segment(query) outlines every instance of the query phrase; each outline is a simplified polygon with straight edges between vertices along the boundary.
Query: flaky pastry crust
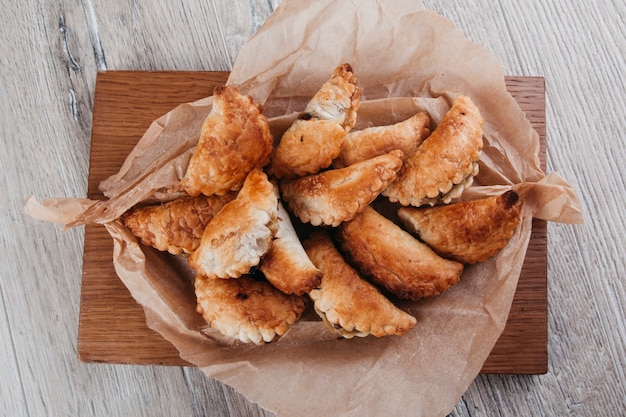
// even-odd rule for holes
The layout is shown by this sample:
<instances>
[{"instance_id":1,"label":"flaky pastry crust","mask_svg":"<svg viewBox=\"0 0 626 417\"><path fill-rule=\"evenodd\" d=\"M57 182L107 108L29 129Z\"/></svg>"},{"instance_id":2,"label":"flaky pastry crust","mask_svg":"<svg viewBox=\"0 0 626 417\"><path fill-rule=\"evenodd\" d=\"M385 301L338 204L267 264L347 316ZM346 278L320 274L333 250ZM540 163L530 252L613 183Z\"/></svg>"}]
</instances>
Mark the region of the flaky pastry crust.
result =
<instances>
[{"instance_id":1,"label":"flaky pastry crust","mask_svg":"<svg viewBox=\"0 0 626 417\"><path fill-rule=\"evenodd\" d=\"M246 343L262 344L274 341L285 334L300 317L306 306L304 298L299 296L284 294L265 281L256 280L247 275L235 280L227 280L199 275L195 280L195 291L197 299L197 310L203 317L210 327L216 329L225 335Z\"/></svg>"},{"instance_id":2,"label":"flaky pastry crust","mask_svg":"<svg viewBox=\"0 0 626 417\"><path fill-rule=\"evenodd\" d=\"M151 246L161 251L166 251L172 254L188 254L196 250L200 243L201 237L207 224L224 205L235 198L236 193L232 192L224 195L207 197L203 195L195 197L183 197L161 204L134 208L123 215L121 219L125 226L145 245Z\"/></svg>"},{"instance_id":3,"label":"flaky pastry crust","mask_svg":"<svg viewBox=\"0 0 626 417\"><path fill-rule=\"evenodd\" d=\"M214 89L212 109L203 124L198 144L180 185L182 190L193 196L200 195L226 194L228 191L240 189L248 173L255 167L262 167L267 164L272 150L273 138L270 132L268 120L262 113L262 107L249 96L243 95L234 86L219 86Z\"/></svg>"},{"instance_id":4,"label":"flaky pastry crust","mask_svg":"<svg viewBox=\"0 0 626 417\"><path fill-rule=\"evenodd\" d=\"M479 110L468 96L457 96L454 100L453 105L432 133L406 161L396 180L382 193L393 202L398 202L403 205L421 206L426 204L433 205L440 201L448 203L454 198L459 197L463 189L470 186L473 178L478 172L478 162L483 146L483 126L484 122Z\"/></svg>"},{"instance_id":5,"label":"flaky pastry crust","mask_svg":"<svg viewBox=\"0 0 626 417\"><path fill-rule=\"evenodd\" d=\"M521 201L515 191L510 190L500 195L472 201L461 202L443 206L421 208L407 207L398 209L398 216L408 230L416 235L442 256L460 262L470 264L481 262L498 253L508 242L513 235L519 223Z\"/></svg>"},{"instance_id":6,"label":"flaky pastry crust","mask_svg":"<svg viewBox=\"0 0 626 417\"><path fill-rule=\"evenodd\" d=\"M402 165L402 152L397 149L392 152L339 169L333 169L316 174L291 180L286 180L281 183L281 189L282 195L288 206L301 221L315 225L338 226L341 222L349 220L375 200L382 190L396 178L396 174Z\"/></svg>"},{"instance_id":7,"label":"flaky pastry crust","mask_svg":"<svg viewBox=\"0 0 626 417\"><path fill-rule=\"evenodd\" d=\"M440 294L459 281L463 268L463 264L442 258L426 245L369 206L350 221L342 224L338 233L341 248L350 260L363 275L400 298L415 300Z\"/></svg>"},{"instance_id":8,"label":"flaky pastry crust","mask_svg":"<svg viewBox=\"0 0 626 417\"><path fill-rule=\"evenodd\" d=\"M301 115L282 136L278 145L272 153L270 163L269 172L278 178L293 178L316 173L322 169L331 165L333 159L338 156L346 134L354 126L356 119L356 113L360 105L360 91L350 65L344 64L336 68L329 79L312 98Z\"/></svg>"},{"instance_id":9,"label":"flaky pastry crust","mask_svg":"<svg viewBox=\"0 0 626 417\"><path fill-rule=\"evenodd\" d=\"M413 154L430 133L430 117L427 111L420 111L408 119L391 125L370 127L365 129L349 132L346 136L339 155L333 162L334 168L341 168L380 155L388 153L393 150L397 149L401 150L406 158Z\"/></svg>"},{"instance_id":10,"label":"flaky pastry crust","mask_svg":"<svg viewBox=\"0 0 626 417\"><path fill-rule=\"evenodd\" d=\"M273 238L276 232L277 212L278 201L271 183L264 172L259 169L254 169L247 176L243 186L235 199L224 206L215 216L207 226L202 236L198 249L191 254L188 260L190 266L199 273L210 277L229 278L236 278L248 272L251 267L258 265L262 256L270 250Z\"/></svg>"},{"instance_id":11,"label":"flaky pastry crust","mask_svg":"<svg viewBox=\"0 0 626 417\"><path fill-rule=\"evenodd\" d=\"M314 308L330 330L346 338L351 338L355 336L364 337L370 335L378 337L390 335L402 335L416 324L415 318L397 307L389 300L375 287L361 278L357 272L344 259L340 252L336 248L327 231L319 231L313 234L304 243L305 249L314 263L324 274L319 288L311 291L309 295L314 302Z\"/></svg>"},{"instance_id":12,"label":"flaky pastry crust","mask_svg":"<svg viewBox=\"0 0 626 417\"><path fill-rule=\"evenodd\" d=\"M279 200L278 209L277 231L270 250L262 259L259 269L269 282L284 293L302 295L309 292L320 284L322 273L311 261L306 253L290 219L289 214Z\"/></svg>"}]
</instances>

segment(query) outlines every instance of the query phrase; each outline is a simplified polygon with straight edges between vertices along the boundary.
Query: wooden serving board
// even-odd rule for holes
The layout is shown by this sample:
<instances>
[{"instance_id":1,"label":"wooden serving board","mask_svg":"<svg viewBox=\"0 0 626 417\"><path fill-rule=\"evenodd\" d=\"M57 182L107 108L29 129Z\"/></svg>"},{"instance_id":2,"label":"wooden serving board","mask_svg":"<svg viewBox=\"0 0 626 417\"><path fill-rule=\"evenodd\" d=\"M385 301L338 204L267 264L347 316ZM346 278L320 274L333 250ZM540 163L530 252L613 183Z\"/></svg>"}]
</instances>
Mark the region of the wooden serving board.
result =
<instances>
[{"instance_id":1,"label":"wooden serving board","mask_svg":"<svg viewBox=\"0 0 626 417\"><path fill-rule=\"evenodd\" d=\"M176 72L108 71L97 74L94 109L88 190L88 199L104 199L98 188L100 182L118 171L125 158L153 121L179 104L192 101L211 95L214 86L224 84L228 76L228 72ZM142 307L137 304L116 274L112 261L113 240L101 225L87 225L85 231L81 301L79 320L78 357L85 362L99 362L156 365L190 365L179 357L177 349L157 333L147 327ZM535 219L529 248L506 328L483 367L482 373L540 374L547 372L548 361L547 342L547 224ZM540 159L545 165L545 85L542 77L506 77L507 87L539 134L541 141Z\"/></svg>"}]
</instances>

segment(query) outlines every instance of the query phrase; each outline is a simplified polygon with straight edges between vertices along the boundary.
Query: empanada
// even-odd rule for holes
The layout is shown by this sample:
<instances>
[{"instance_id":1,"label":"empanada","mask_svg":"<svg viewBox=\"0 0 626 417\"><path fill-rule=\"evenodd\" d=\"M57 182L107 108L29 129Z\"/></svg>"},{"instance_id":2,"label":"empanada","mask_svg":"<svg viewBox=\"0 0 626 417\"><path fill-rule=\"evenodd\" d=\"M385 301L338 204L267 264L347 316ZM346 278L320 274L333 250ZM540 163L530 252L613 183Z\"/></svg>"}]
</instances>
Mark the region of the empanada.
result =
<instances>
[{"instance_id":1,"label":"empanada","mask_svg":"<svg viewBox=\"0 0 626 417\"><path fill-rule=\"evenodd\" d=\"M281 183L282 196L292 211L301 221L315 225L338 226L341 222L349 220L369 204L396 178L396 174L402 165L402 152L397 149L392 152L339 169L333 169L316 174L291 180L286 180Z\"/></svg>"},{"instance_id":2,"label":"empanada","mask_svg":"<svg viewBox=\"0 0 626 417\"><path fill-rule=\"evenodd\" d=\"M505 246L514 233L518 224L521 204L518 194L511 190L500 195L472 201L461 202L449 205L423 208L406 207L398 209L398 216L408 230L416 235L442 256L460 262L470 264L481 262L494 255Z\"/></svg>"},{"instance_id":3,"label":"empanada","mask_svg":"<svg viewBox=\"0 0 626 417\"><path fill-rule=\"evenodd\" d=\"M270 250L262 259L260 264L259 269L270 283L283 292L290 294L304 295L319 285L322 275L321 271L315 267L305 252L287 211L279 200L278 207L278 214L277 231Z\"/></svg>"},{"instance_id":4,"label":"empanada","mask_svg":"<svg viewBox=\"0 0 626 417\"><path fill-rule=\"evenodd\" d=\"M356 79L349 64L343 64L336 68L329 79L312 98L306 106L304 111L282 136L278 145L272 153L270 163L269 172L278 178L293 178L316 173L321 169L330 166L333 159L338 156L346 134L354 126L356 119L356 113L360 105L360 92Z\"/></svg>"},{"instance_id":5,"label":"empanada","mask_svg":"<svg viewBox=\"0 0 626 417\"><path fill-rule=\"evenodd\" d=\"M239 340L245 343L263 344L274 341L285 334L300 317L306 306L304 297L284 294L267 282L253 279L250 275L245 275L235 280L227 280L198 275L195 280L195 290L197 301L197 310L211 327L225 335Z\"/></svg>"},{"instance_id":6,"label":"empanada","mask_svg":"<svg viewBox=\"0 0 626 417\"><path fill-rule=\"evenodd\" d=\"M224 194L229 191L240 189L248 173L255 167L262 167L268 163L273 143L273 138L270 132L268 120L262 113L262 107L249 96L243 95L234 86L219 86L214 89L212 109L203 124L198 144L191 158L184 177L181 182L181 189L190 195L195 196L201 193L205 195Z\"/></svg>"},{"instance_id":7,"label":"empanada","mask_svg":"<svg viewBox=\"0 0 626 417\"><path fill-rule=\"evenodd\" d=\"M402 335L416 324L416 318L398 308L372 285L360 277L357 272L346 262L326 231L316 231L304 243L305 248L313 262L324 273L320 287L311 291L309 295L314 302L314 308L330 330L339 334L346 338L351 338L355 336L363 337L369 335L380 337L388 335Z\"/></svg>"},{"instance_id":8,"label":"empanada","mask_svg":"<svg viewBox=\"0 0 626 417\"><path fill-rule=\"evenodd\" d=\"M463 264L442 258L426 245L369 206L352 220L341 225L338 235L342 251L346 254L351 262L361 274L400 298L415 300L440 294L459 281L463 268Z\"/></svg>"},{"instance_id":9,"label":"empanada","mask_svg":"<svg viewBox=\"0 0 626 417\"><path fill-rule=\"evenodd\" d=\"M276 231L278 201L271 183L264 172L259 169L254 169L248 175L236 198L224 206L215 216L207 226L202 236L200 246L189 257L189 265L199 273L212 277L229 278L236 278L245 273L260 262L261 257L269 251Z\"/></svg>"},{"instance_id":10,"label":"empanada","mask_svg":"<svg viewBox=\"0 0 626 417\"><path fill-rule=\"evenodd\" d=\"M403 205L421 206L426 204L433 205L439 202L448 203L454 198L458 198L465 188L469 187L478 173L478 162L483 146L483 119L479 110L468 96L456 96L452 106L432 133L406 161L396 180L382 193L393 202L398 202Z\"/></svg>"},{"instance_id":11,"label":"empanada","mask_svg":"<svg viewBox=\"0 0 626 417\"><path fill-rule=\"evenodd\" d=\"M183 253L187 254L196 250L200 243L201 237L207 224L224 205L235 198L236 192L231 192L221 196L216 196L207 197L203 195L195 197L182 197L162 204L133 208L123 215L121 219L125 226L145 245L151 246L161 251L166 251L175 255Z\"/></svg>"},{"instance_id":12,"label":"empanada","mask_svg":"<svg viewBox=\"0 0 626 417\"><path fill-rule=\"evenodd\" d=\"M387 153L395 149L401 150L406 158L413 154L429 134L430 115L425 111L420 111L410 118L392 125L380 126L375 126L355 131L350 131L346 136L339 155L333 162L333 167L340 168Z\"/></svg>"}]
</instances>

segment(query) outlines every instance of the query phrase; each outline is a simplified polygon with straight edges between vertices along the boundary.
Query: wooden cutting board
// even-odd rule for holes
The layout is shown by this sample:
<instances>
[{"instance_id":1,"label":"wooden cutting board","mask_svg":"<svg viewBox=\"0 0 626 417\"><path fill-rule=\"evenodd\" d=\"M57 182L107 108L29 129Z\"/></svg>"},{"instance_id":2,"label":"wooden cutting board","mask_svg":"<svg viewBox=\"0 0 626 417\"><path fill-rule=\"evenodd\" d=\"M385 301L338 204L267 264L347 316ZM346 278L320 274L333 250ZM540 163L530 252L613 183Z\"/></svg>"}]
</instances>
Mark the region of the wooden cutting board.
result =
<instances>
[{"instance_id":1,"label":"wooden cutting board","mask_svg":"<svg viewBox=\"0 0 626 417\"><path fill-rule=\"evenodd\" d=\"M192 101L211 95L214 86L224 84L228 76L228 72L178 72L108 71L98 73L96 83L88 189L88 199L104 199L97 187L101 181L118 171L125 158L153 121L179 104ZM85 231L81 302L79 320L78 357L85 362L96 362L159 365L190 365L179 357L177 349L158 334L147 327L143 310L134 300L116 274L112 261L112 240L102 225L87 225ZM483 373L503 373L536 374L546 373L548 365L547 338L547 227L544 221L534 220L532 236L507 325L482 370ZM541 141L540 159L545 166L545 83L542 77L506 77L507 87L539 134Z\"/></svg>"}]
</instances>

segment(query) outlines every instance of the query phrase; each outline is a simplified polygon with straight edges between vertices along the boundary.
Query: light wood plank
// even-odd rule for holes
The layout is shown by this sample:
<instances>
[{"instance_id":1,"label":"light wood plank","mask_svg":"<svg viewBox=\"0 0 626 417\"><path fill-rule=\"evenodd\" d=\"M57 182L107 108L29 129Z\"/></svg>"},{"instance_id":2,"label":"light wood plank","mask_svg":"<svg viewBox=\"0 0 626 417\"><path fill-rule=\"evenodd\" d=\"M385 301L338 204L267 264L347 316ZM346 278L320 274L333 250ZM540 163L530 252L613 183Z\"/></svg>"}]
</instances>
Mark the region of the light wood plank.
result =
<instances>
[{"instance_id":1,"label":"light wood plank","mask_svg":"<svg viewBox=\"0 0 626 417\"><path fill-rule=\"evenodd\" d=\"M27 195L31 193L44 198L48 196L85 196L96 67L84 12L79 1L65 1L52 4L25 2L5 8L0 47L2 55L2 86L0 96L2 111L2 138L0 150L2 170L2 220L0 224L2 239L1 262L3 266L1 283L2 323L8 322L9 331L2 326L2 353L13 352L1 357L11 363L1 367L0 415L20 416L67 415L109 415L114 416L152 414L192 414L191 402L183 374L176 368L88 366L77 360L76 340L80 297L80 275L84 231L80 228L63 233L58 226L40 223L24 215L22 204Z\"/></svg>"},{"instance_id":2,"label":"light wood plank","mask_svg":"<svg viewBox=\"0 0 626 417\"><path fill-rule=\"evenodd\" d=\"M64 10L57 3L47 9L34 2L20 7L4 9L2 29L2 94L2 144L0 150L2 161L2 251L2 303L10 328L2 337L8 341L8 350L13 353L14 367L9 375L2 372L3 397L0 401L3 415L44 415L48 404L60 412L63 407L59 399L72 397L72 374L78 367L75 357L76 326L71 326L79 314L73 303L79 301L80 263L75 257L81 255L83 240L81 230L70 231L61 239L55 226L40 224L25 216L21 207L27 193L67 195L84 192L86 182L79 177L87 172L88 164L80 157L88 152L90 124L82 123L90 118L90 98L85 87L86 78L81 74L80 52L84 46L85 25L80 15ZM12 398L4 397L5 389L12 391ZM90 73L87 63L86 74Z\"/></svg>"}]
</instances>

